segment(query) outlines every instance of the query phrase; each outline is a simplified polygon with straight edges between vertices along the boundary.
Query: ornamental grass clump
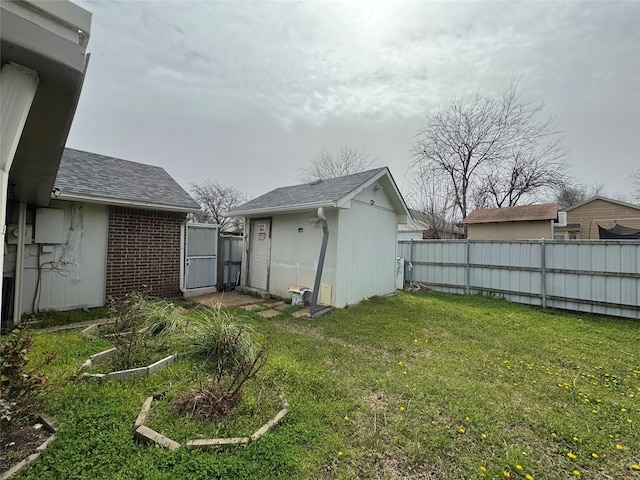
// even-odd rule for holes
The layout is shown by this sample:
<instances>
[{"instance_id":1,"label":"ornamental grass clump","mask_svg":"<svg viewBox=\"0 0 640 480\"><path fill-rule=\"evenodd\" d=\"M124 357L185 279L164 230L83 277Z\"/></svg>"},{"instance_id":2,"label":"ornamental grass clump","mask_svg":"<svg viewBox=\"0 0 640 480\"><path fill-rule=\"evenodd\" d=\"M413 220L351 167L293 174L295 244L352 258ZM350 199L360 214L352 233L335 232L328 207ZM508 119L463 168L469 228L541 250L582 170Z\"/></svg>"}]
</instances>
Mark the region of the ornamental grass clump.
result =
<instances>
[{"instance_id":1,"label":"ornamental grass clump","mask_svg":"<svg viewBox=\"0 0 640 480\"><path fill-rule=\"evenodd\" d=\"M144 294L139 292L132 292L126 296L124 300L114 306L116 320L114 324L104 329L103 337L109 340L117 350L117 354L111 359L113 369L128 369L147 364L157 359L156 357L170 353L172 344L178 340L185 330L186 322L183 316L177 313L174 304L164 301L154 301Z\"/></svg>"},{"instance_id":2,"label":"ornamental grass clump","mask_svg":"<svg viewBox=\"0 0 640 480\"><path fill-rule=\"evenodd\" d=\"M201 361L208 373L208 377L200 382L199 388L188 391L174 399L173 404L174 411L181 415L189 415L198 419L221 418L230 412L240 401L242 388L250 380L254 378L267 361L268 341L261 345L256 342L257 337L252 328L240 322L240 318L219 306L203 312L192 322L186 336L188 350L194 359Z\"/></svg>"}]
</instances>

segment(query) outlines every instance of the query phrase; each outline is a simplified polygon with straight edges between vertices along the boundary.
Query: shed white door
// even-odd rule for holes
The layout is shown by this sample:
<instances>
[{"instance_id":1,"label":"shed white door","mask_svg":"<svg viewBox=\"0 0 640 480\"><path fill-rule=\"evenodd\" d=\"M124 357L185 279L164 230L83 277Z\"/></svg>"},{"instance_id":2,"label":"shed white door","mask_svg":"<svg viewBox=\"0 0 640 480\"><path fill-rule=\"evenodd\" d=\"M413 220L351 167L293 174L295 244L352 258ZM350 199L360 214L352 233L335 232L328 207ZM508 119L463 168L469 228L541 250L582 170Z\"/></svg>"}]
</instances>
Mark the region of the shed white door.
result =
<instances>
[{"instance_id":1,"label":"shed white door","mask_svg":"<svg viewBox=\"0 0 640 480\"><path fill-rule=\"evenodd\" d=\"M251 228L249 263L249 286L264 290L268 290L268 270L270 258L271 234L271 219L257 219L252 221Z\"/></svg>"}]
</instances>

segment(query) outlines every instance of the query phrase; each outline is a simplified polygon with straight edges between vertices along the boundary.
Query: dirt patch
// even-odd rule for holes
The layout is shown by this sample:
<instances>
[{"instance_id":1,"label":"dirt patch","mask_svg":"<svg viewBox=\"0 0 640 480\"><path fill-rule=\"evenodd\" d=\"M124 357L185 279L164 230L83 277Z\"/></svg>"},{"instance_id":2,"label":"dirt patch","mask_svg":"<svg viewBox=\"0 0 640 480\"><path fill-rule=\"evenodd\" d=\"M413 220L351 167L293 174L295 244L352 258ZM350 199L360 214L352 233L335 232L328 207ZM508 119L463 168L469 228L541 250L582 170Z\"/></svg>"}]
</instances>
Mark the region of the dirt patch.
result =
<instances>
[{"instance_id":1,"label":"dirt patch","mask_svg":"<svg viewBox=\"0 0 640 480\"><path fill-rule=\"evenodd\" d=\"M210 307L216 307L219 305L226 307L237 307L264 302L264 299L255 298L247 295L243 295L233 291L228 291L224 292L219 292L201 296L190 298L194 301Z\"/></svg>"},{"instance_id":2,"label":"dirt patch","mask_svg":"<svg viewBox=\"0 0 640 480\"><path fill-rule=\"evenodd\" d=\"M3 432L0 438L0 472L5 472L22 460L35 452L40 445L53 434L41 425L38 429L31 425L20 428L12 432Z\"/></svg>"},{"instance_id":3,"label":"dirt patch","mask_svg":"<svg viewBox=\"0 0 640 480\"><path fill-rule=\"evenodd\" d=\"M376 392L367 396L363 399L364 403L367 407L369 409L373 411L381 411L386 409L388 405L388 400L384 392Z\"/></svg>"},{"instance_id":4,"label":"dirt patch","mask_svg":"<svg viewBox=\"0 0 640 480\"><path fill-rule=\"evenodd\" d=\"M412 479L439 480L447 478L444 472L435 465L418 466L410 467L412 466L403 467L393 454L385 453L374 460L374 469L376 474L376 478L393 480L406 479Z\"/></svg>"}]
</instances>

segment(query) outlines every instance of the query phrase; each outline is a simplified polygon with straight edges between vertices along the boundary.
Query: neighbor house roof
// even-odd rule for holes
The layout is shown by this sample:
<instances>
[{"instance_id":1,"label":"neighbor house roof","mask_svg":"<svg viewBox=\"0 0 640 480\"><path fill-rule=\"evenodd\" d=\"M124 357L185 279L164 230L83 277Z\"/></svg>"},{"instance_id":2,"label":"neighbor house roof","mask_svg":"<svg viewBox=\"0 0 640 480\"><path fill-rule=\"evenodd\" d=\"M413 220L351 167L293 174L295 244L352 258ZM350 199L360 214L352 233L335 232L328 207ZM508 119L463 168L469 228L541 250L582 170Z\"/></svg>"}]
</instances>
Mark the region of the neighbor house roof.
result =
<instances>
[{"instance_id":1,"label":"neighbor house roof","mask_svg":"<svg viewBox=\"0 0 640 480\"><path fill-rule=\"evenodd\" d=\"M621 206L635 209L640 210L640 205L632 204L622 201L601 196L595 196L585 201L567 208L566 211L570 211L577 208L585 205L597 200L601 200L607 202L619 205Z\"/></svg>"},{"instance_id":2,"label":"neighbor house roof","mask_svg":"<svg viewBox=\"0 0 640 480\"><path fill-rule=\"evenodd\" d=\"M471 224L511 222L522 221L530 221L553 220L557 218L557 203L544 204L484 209L478 209L473 211L464 219L464 223Z\"/></svg>"},{"instance_id":3,"label":"neighbor house roof","mask_svg":"<svg viewBox=\"0 0 640 480\"><path fill-rule=\"evenodd\" d=\"M409 213L402 197L387 167L375 169L335 178L291 186L278 188L237 207L233 210L226 213L226 216L246 217L266 214L281 213L312 209L320 207L348 208L350 200L364 189L376 182L380 182L385 189L397 212L408 217Z\"/></svg>"},{"instance_id":4,"label":"neighbor house roof","mask_svg":"<svg viewBox=\"0 0 640 480\"><path fill-rule=\"evenodd\" d=\"M195 212L201 210L199 205L163 168L73 149L65 148L60 165L54 187L59 190L53 196L63 199L118 205L157 210L163 210L183 212Z\"/></svg>"}]
</instances>

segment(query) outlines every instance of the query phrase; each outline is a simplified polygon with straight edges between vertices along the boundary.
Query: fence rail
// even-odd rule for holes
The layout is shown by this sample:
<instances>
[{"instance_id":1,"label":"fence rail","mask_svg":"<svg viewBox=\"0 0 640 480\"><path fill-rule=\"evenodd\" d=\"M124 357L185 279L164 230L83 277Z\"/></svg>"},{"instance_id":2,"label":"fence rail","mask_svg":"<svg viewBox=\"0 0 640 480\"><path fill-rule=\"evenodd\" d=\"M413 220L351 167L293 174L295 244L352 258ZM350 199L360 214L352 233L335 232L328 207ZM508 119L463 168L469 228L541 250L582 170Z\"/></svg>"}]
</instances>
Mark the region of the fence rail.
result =
<instances>
[{"instance_id":1,"label":"fence rail","mask_svg":"<svg viewBox=\"0 0 640 480\"><path fill-rule=\"evenodd\" d=\"M515 302L593 313L640 319L640 241L587 241L571 242L558 240L522 241L421 240L398 242L397 255L405 258L405 281L423 283L436 290L454 293L487 293L499 295Z\"/></svg>"}]
</instances>

